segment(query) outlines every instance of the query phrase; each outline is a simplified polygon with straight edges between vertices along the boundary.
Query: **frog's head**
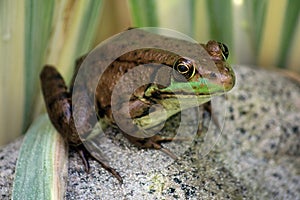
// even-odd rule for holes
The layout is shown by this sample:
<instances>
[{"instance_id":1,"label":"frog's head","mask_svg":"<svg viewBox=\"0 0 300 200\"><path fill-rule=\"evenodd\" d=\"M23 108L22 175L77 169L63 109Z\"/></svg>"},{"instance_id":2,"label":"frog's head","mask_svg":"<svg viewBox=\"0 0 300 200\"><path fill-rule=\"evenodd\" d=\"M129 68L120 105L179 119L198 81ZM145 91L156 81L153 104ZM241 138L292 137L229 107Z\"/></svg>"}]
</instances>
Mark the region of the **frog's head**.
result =
<instances>
[{"instance_id":1,"label":"frog's head","mask_svg":"<svg viewBox=\"0 0 300 200\"><path fill-rule=\"evenodd\" d=\"M153 93L161 99L169 99L175 96L177 97L189 99L192 96L196 97L203 103L210 100L212 96L223 94L232 89L235 83L235 76L233 70L230 65L226 61L229 55L228 48L224 44L214 41L210 41L206 44L202 44L202 46L205 50L205 56L200 56L200 59L196 61L196 60L185 57L179 57L173 64L172 68L173 68L171 77L168 86L164 87L156 87L158 86L149 87L145 95L150 94L153 96Z\"/></svg>"}]
</instances>

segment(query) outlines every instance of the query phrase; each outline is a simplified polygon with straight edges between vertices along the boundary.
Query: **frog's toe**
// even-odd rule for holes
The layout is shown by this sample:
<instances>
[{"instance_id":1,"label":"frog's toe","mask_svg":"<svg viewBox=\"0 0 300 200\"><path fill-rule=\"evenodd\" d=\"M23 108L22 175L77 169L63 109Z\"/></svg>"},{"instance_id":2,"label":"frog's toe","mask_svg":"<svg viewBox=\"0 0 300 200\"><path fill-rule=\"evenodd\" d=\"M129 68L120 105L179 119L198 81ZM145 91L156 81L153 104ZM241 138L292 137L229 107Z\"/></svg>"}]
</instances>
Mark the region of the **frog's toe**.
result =
<instances>
[{"instance_id":1,"label":"frog's toe","mask_svg":"<svg viewBox=\"0 0 300 200\"><path fill-rule=\"evenodd\" d=\"M80 145L76 148L82 160L85 167L86 172L89 173L90 171L90 166L88 161L88 157L91 157L97 161L103 168L109 172L122 184L123 182L123 180L119 173L113 168L111 167L102 160L104 159L99 158L93 154L87 151L83 145Z\"/></svg>"},{"instance_id":2,"label":"frog's toe","mask_svg":"<svg viewBox=\"0 0 300 200\"><path fill-rule=\"evenodd\" d=\"M172 137L164 137L157 135L156 135L149 138L135 138L133 137L128 139L131 141L131 142L142 148L146 148L155 149L159 150L165 153L169 156L175 160L177 159L177 156L168 149L162 146L161 143L170 142L174 140L174 138Z\"/></svg>"}]
</instances>

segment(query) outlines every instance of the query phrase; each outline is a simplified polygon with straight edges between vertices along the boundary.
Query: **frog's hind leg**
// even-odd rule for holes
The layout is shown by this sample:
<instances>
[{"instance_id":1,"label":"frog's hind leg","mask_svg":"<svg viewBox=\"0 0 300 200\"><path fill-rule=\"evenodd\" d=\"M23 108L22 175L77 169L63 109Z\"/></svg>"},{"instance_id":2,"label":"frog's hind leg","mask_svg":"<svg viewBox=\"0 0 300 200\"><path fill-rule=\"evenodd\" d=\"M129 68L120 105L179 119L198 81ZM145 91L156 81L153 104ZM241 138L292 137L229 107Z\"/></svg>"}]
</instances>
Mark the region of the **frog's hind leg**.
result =
<instances>
[{"instance_id":1,"label":"frog's hind leg","mask_svg":"<svg viewBox=\"0 0 300 200\"><path fill-rule=\"evenodd\" d=\"M72 108L71 95L69 91L68 93L67 87L62 77L58 71L54 67L50 66L45 66L42 71L40 75L42 90L48 114L51 121L57 130L62 136L70 145L75 147L81 157L86 170L88 172L90 168L89 166L88 157L92 157L99 162L102 166L104 168L112 174L122 183L122 178L116 171L116 170L107 165L105 162L103 162L101 157L96 155L91 155L84 147L79 137L78 132L75 126L72 115ZM82 118L88 120L87 116Z\"/></svg>"},{"instance_id":2,"label":"frog's hind leg","mask_svg":"<svg viewBox=\"0 0 300 200\"><path fill-rule=\"evenodd\" d=\"M67 87L62 77L58 71L54 67L50 66L45 66L42 71L40 75L42 91L43 93L44 99L49 117L52 123L65 140L74 144L80 143L80 140L75 128L72 117L71 98L71 94L68 92Z\"/></svg>"}]
</instances>

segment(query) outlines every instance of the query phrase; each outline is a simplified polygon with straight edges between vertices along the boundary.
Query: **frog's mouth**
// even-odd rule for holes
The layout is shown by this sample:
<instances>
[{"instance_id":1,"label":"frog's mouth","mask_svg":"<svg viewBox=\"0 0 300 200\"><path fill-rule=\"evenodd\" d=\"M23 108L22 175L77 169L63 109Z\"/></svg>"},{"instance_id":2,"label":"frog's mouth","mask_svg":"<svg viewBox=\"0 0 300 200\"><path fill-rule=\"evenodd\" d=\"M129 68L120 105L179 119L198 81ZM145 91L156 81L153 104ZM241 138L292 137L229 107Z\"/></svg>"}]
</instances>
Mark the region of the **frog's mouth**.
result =
<instances>
[{"instance_id":1,"label":"frog's mouth","mask_svg":"<svg viewBox=\"0 0 300 200\"><path fill-rule=\"evenodd\" d=\"M220 84L217 84L208 82L204 83L194 82L188 82L184 83L174 83L167 87L161 88L160 87L156 85L152 85L148 87L145 93L145 96L151 97L155 99L181 98L184 99L195 99L195 98L200 100L209 99L213 97L214 96L218 96L223 94L232 89L227 87L227 88Z\"/></svg>"},{"instance_id":2,"label":"frog's mouth","mask_svg":"<svg viewBox=\"0 0 300 200\"><path fill-rule=\"evenodd\" d=\"M172 93L168 93L164 92L166 93L160 93L159 95L155 95L151 98L154 99L155 99L156 102L164 105L168 104L169 105L181 104L182 109L183 108L186 108L198 106L209 101L215 96L217 96L222 94L224 93L216 94L206 94L196 95L194 92L193 94L187 93L182 93L178 94ZM168 107L170 106L165 106Z\"/></svg>"},{"instance_id":3,"label":"frog's mouth","mask_svg":"<svg viewBox=\"0 0 300 200\"><path fill-rule=\"evenodd\" d=\"M189 91L183 89L175 91L171 91L166 89L158 89L156 90L152 89L151 97L151 101L162 105L171 113L173 114L183 109L185 109L198 106L207 102L211 100L214 96L218 96L224 94L224 90L221 90L207 93L203 92Z\"/></svg>"}]
</instances>

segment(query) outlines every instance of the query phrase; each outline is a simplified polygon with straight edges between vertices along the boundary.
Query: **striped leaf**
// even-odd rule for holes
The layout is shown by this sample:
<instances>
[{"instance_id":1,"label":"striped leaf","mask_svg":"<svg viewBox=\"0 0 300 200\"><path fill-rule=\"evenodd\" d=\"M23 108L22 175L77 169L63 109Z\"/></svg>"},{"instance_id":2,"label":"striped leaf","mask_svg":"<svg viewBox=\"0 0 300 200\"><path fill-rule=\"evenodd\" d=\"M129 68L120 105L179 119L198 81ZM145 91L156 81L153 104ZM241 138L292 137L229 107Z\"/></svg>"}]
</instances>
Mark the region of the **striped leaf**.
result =
<instances>
[{"instance_id":1,"label":"striped leaf","mask_svg":"<svg viewBox=\"0 0 300 200\"><path fill-rule=\"evenodd\" d=\"M63 199L65 191L67 172L67 150L64 142L61 136L56 131L50 122L47 115L42 115L34 121L27 132L21 147L16 167L15 177L13 187L12 199L41 199L45 200L50 199Z\"/></svg>"}]
</instances>

